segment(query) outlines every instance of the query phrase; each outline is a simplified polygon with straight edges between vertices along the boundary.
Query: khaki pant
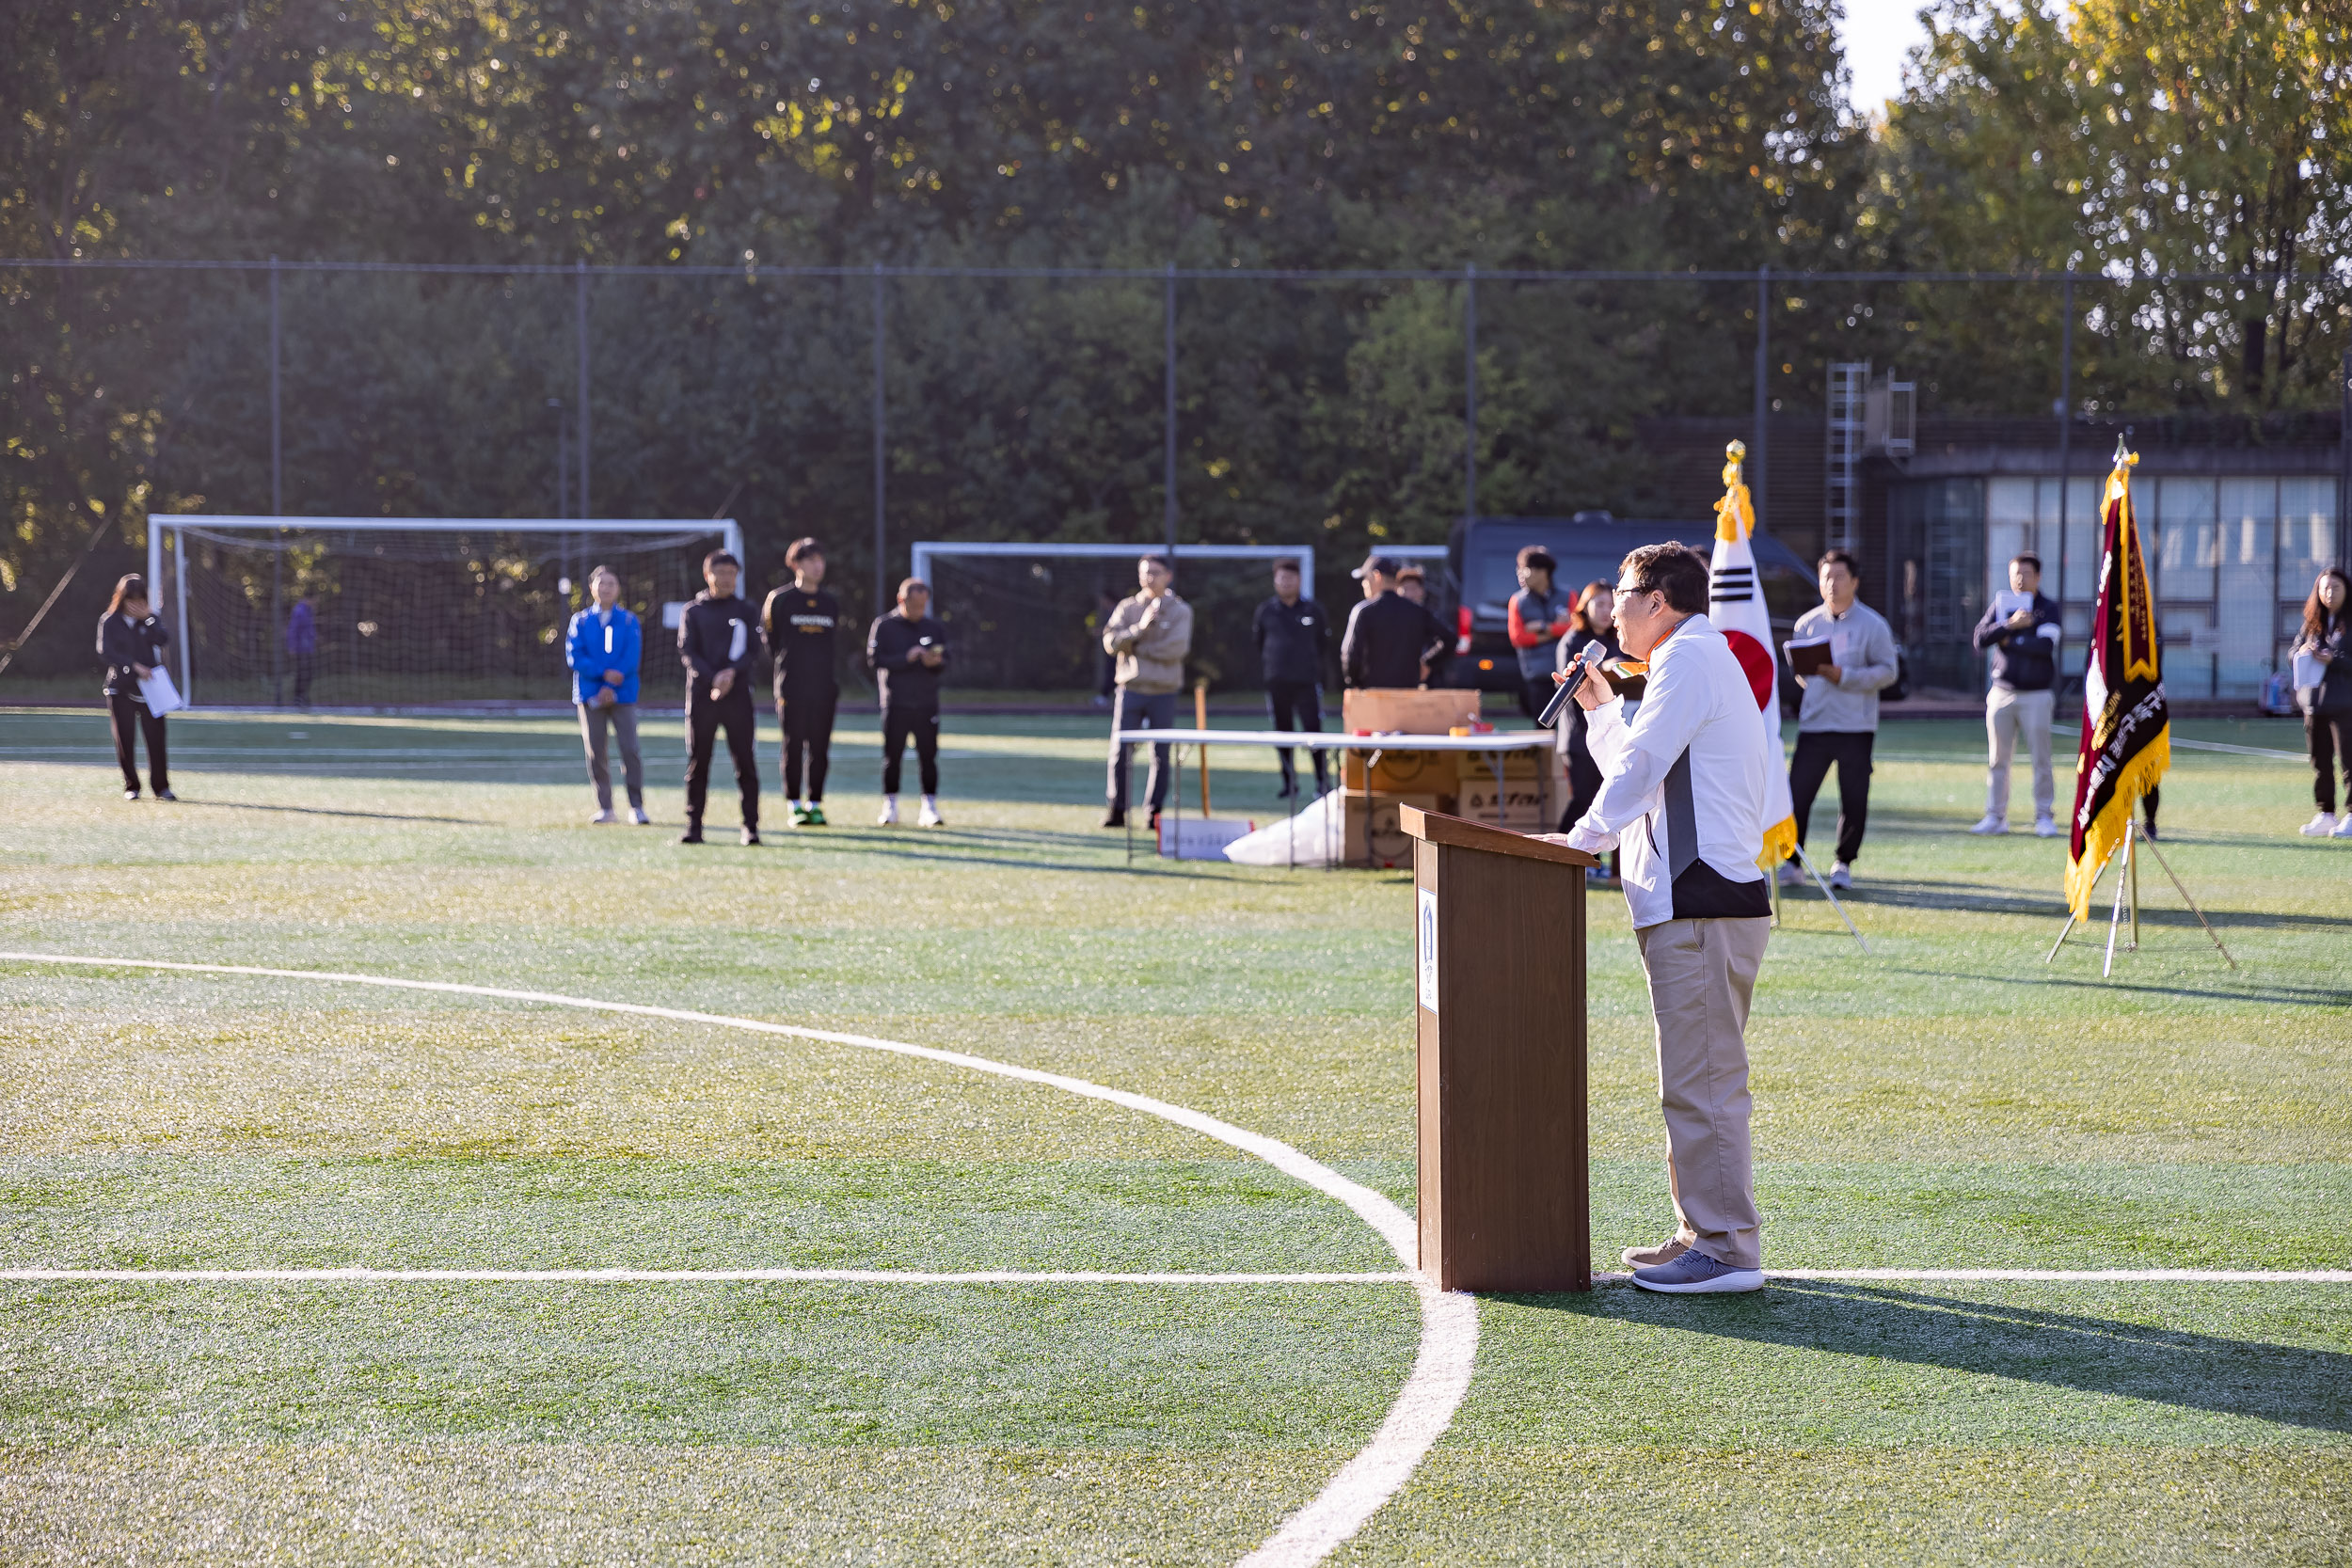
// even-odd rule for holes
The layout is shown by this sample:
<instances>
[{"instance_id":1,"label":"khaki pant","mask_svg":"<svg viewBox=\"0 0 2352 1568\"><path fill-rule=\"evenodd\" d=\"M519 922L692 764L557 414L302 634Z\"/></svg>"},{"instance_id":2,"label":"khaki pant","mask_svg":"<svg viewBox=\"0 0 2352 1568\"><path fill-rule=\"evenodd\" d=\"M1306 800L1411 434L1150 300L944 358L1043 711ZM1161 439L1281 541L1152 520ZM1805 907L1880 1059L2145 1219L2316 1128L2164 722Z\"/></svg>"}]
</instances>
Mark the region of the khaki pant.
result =
<instances>
[{"instance_id":1,"label":"khaki pant","mask_svg":"<svg viewBox=\"0 0 2352 1568\"><path fill-rule=\"evenodd\" d=\"M1767 943L1770 920L1759 918L1672 920L1635 931L1657 1026L1661 1099L1669 1139L1669 1178L1680 1239L1718 1261L1740 1269L1761 1267L1760 1218L1754 1197L1750 1129L1752 1103L1744 1033L1754 985Z\"/></svg>"},{"instance_id":2,"label":"khaki pant","mask_svg":"<svg viewBox=\"0 0 2352 1568\"><path fill-rule=\"evenodd\" d=\"M2052 756L2052 724L2055 707L2054 691L2014 691L1995 687L1988 693L1986 709L1990 753L1986 816L1998 820L2007 820L2012 762L2019 732L2024 731L2033 767L2033 798L2037 820L2054 815L2055 791Z\"/></svg>"}]
</instances>

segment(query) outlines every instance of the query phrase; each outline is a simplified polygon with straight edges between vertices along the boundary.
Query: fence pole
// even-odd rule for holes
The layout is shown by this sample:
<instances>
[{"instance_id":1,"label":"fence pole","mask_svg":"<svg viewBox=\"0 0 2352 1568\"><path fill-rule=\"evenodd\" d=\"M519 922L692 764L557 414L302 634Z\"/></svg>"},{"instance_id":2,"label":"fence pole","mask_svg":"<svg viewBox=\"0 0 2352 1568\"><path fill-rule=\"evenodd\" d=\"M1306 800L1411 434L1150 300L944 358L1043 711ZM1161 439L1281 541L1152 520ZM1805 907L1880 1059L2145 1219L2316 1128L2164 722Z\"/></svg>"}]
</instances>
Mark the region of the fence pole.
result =
<instances>
[{"instance_id":1,"label":"fence pole","mask_svg":"<svg viewBox=\"0 0 2352 1568\"><path fill-rule=\"evenodd\" d=\"M1752 433L1745 465L1756 525L1760 531L1771 531L1766 500L1769 331L1770 264L1761 264L1757 271L1756 305L1756 330L1755 355Z\"/></svg>"},{"instance_id":2,"label":"fence pole","mask_svg":"<svg viewBox=\"0 0 2352 1568\"><path fill-rule=\"evenodd\" d=\"M885 459L886 435L884 390L885 293L882 263L873 263L871 285L871 370L872 466L875 595L875 614L882 614L892 601L887 585L886 539L886 481Z\"/></svg>"},{"instance_id":3,"label":"fence pole","mask_svg":"<svg viewBox=\"0 0 2352 1568\"><path fill-rule=\"evenodd\" d=\"M278 257L272 255L269 261L268 281L270 379L269 387L271 432L271 515L283 515L282 496L281 348Z\"/></svg>"},{"instance_id":4,"label":"fence pole","mask_svg":"<svg viewBox=\"0 0 2352 1568\"><path fill-rule=\"evenodd\" d=\"M2069 509L2071 505L2071 388L2074 311L2074 279L2071 265L2064 282L2062 300L2061 352L2061 386L2058 404L2059 495L2057 551L2056 601L2059 607L2061 634L2064 626ZM2058 664L2059 684L2063 682L2063 640L2061 636Z\"/></svg>"},{"instance_id":5,"label":"fence pole","mask_svg":"<svg viewBox=\"0 0 2352 1568\"><path fill-rule=\"evenodd\" d=\"M2337 512L2338 540L2336 557L2338 565L2352 566L2352 349L2347 349L2343 356L2341 370L2342 398L2339 435L2340 475Z\"/></svg>"},{"instance_id":6,"label":"fence pole","mask_svg":"<svg viewBox=\"0 0 2352 1568\"><path fill-rule=\"evenodd\" d=\"M589 292L588 271L584 258L578 258L575 270L576 385L577 419L577 513L583 520L593 515L590 500L590 460L591 439L589 399L590 377Z\"/></svg>"},{"instance_id":7,"label":"fence pole","mask_svg":"<svg viewBox=\"0 0 2352 1568\"><path fill-rule=\"evenodd\" d=\"M282 489L281 317L278 257L271 255L268 277L270 367L271 470L271 515L283 516ZM284 530L276 530L277 547L272 554L272 587L269 634L272 657L273 706L283 707L283 673L282 551ZM183 640L189 634L183 617L179 631Z\"/></svg>"},{"instance_id":8,"label":"fence pole","mask_svg":"<svg viewBox=\"0 0 2352 1568\"><path fill-rule=\"evenodd\" d=\"M1164 290L1164 522L1165 548L1172 563L1176 552L1178 527L1177 473L1178 435L1176 313L1177 309L1176 262L1168 262Z\"/></svg>"},{"instance_id":9,"label":"fence pole","mask_svg":"<svg viewBox=\"0 0 2352 1568\"><path fill-rule=\"evenodd\" d=\"M1466 523L1477 517L1477 463L1476 447L1478 427L1477 319L1476 268L1474 262L1466 265L1464 296L1465 370L1466 389L1465 407L1465 487L1464 516Z\"/></svg>"}]
</instances>

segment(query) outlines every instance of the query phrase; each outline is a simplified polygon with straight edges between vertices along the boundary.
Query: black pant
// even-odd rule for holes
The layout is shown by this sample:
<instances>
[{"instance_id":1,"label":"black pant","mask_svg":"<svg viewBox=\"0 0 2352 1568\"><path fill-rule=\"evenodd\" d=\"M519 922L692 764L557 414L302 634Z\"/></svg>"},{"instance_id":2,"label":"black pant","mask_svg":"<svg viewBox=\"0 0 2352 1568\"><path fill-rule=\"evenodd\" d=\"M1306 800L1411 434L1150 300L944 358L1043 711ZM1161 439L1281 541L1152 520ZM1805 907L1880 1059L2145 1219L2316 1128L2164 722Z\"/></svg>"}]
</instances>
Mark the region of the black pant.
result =
<instances>
[{"instance_id":1,"label":"black pant","mask_svg":"<svg viewBox=\"0 0 2352 1568\"><path fill-rule=\"evenodd\" d=\"M1147 693L1121 687L1114 700L1112 730L1168 730L1176 727L1176 692ZM1129 804L1129 763L1131 745L1114 741L1109 747L1105 799L1111 812L1123 812ZM1148 786L1150 810L1157 812L1164 807L1171 781L1171 747L1164 743L1153 743Z\"/></svg>"},{"instance_id":2,"label":"black pant","mask_svg":"<svg viewBox=\"0 0 2352 1568\"><path fill-rule=\"evenodd\" d=\"M147 751L151 789L159 795L169 789L165 720L151 713L145 704L133 697L117 695L107 698L115 747L126 791L135 792L139 787L135 750L137 738L143 736Z\"/></svg>"},{"instance_id":3,"label":"black pant","mask_svg":"<svg viewBox=\"0 0 2352 1568\"><path fill-rule=\"evenodd\" d=\"M2334 814L2337 803L2334 771L2341 768L2344 779L2347 808L2352 810L2352 711L2305 715L2305 723L2310 757L2315 771L2314 799L2320 811Z\"/></svg>"},{"instance_id":4,"label":"black pant","mask_svg":"<svg viewBox=\"0 0 2352 1568\"><path fill-rule=\"evenodd\" d=\"M690 824L699 828L705 812L716 736L721 729L724 730L739 788L743 826L756 829L760 788L755 752L754 705L749 689L738 684L723 698L713 698L699 685L690 690L687 711L690 754L686 781L686 809Z\"/></svg>"},{"instance_id":5,"label":"black pant","mask_svg":"<svg viewBox=\"0 0 2352 1568\"><path fill-rule=\"evenodd\" d=\"M906 742L912 737L916 751L921 789L925 795L936 795L940 784L937 762L939 714L936 708L903 708L893 706L884 708L882 727L882 794L896 796L900 790L903 752Z\"/></svg>"},{"instance_id":6,"label":"black pant","mask_svg":"<svg viewBox=\"0 0 2352 1568\"><path fill-rule=\"evenodd\" d=\"M316 657L314 653L294 653L291 656L294 669L294 699L295 705L307 708L310 705L310 690L315 672Z\"/></svg>"},{"instance_id":7,"label":"black pant","mask_svg":"<svg viewBox=\"0 0 2352 1568\"><path fill-rule=\"evenodd\" d=\"M1273 728L1277 731L1320 733L1322 729L1318 684L1310 681L1268 680L1267 693ZM1296 786L1292 749L1280 748L1276 753L1285 794ZM1327 788L1327 762L1322 750L1311 752L1318 793Z\"/></svg>"},{"instance_id":8,"label":"black pant","mask_svg":"<svg viewBox=\"0 0 2352 1568\"><path fill-rule=\"evenodd\" d=\"M1565 768L1569 797L1560 821L1559 832L1565 832L1589 810L1603 783L1601 771L1584 745L1576 743L1568 750ZM1564 725L1571 721L1570 716L1564 715L1560 721Z\"/></svg>"},{"instance_id":9,"label":"black pant","mask_svg":"<svg viewBox=\"0 0 2352 1568\"><path fill-rule=\"evenodd\" d=\"M830 739L834 723L837 691L826 691L804 695L788 694L778 701L778 715L783 736L783 788L788 801L801 800L804 755L809 801L821 803L829 763Z\"/></svg>"},{"instance_id":10,"label":"black pant","mask_svg":"<svg viewBox=\"0 0 2352 1568\"><path fill-rule=\"evenodd\" d=\"M1798 844L1804 845L1812 805L1834 762L1838 774L1839 806L1836 859L1851 865L1857 859L1867 821L1874 735L1869 733L1800 732L1790 767L1789 779Z\"/></svg>"}]
</instances>

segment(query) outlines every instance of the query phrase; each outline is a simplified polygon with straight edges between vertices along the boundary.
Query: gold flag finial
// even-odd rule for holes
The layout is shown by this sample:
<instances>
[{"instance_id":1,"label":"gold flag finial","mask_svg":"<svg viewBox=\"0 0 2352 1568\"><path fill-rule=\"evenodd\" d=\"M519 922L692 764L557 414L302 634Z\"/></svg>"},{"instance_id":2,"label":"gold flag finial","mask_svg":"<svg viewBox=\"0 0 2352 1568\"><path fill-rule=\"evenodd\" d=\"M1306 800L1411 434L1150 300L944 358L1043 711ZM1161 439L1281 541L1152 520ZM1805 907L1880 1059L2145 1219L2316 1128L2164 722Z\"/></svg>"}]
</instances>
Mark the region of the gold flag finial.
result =
<instances>
[{"instance_id":1,"label":"gold flag finial","mask_svg":"<svg viewBox=\"0 0 2352 1568\"><path fill-rule=\"evenodd\" d=\"M1743 440L1734 439L1728 443L1725 450L1726 461L1723 473L1723 481L1727 487L1738 485L1741 481L1746 448Z\"/></svg>"}]
</instances>

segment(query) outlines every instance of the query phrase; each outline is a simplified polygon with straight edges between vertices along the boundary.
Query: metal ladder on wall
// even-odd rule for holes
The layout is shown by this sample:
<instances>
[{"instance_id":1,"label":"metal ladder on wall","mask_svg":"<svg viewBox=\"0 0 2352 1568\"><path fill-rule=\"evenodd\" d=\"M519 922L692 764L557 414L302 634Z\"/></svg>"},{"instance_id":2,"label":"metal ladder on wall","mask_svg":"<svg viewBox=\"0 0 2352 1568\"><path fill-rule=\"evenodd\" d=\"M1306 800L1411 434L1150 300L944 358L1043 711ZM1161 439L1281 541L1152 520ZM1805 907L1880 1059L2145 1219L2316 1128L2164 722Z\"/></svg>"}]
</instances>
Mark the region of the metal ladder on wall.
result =
<instances>
[{"instance_id":1,"label":"metal ladder on wall","mask_svg":"<svg viewBox=\"0 0 2352 1568\"><path fill-rule=\"evenodd\" d=\"M1857 468L1866 442L1870 362L1867 361L1833 361L1829 367L1826 430L1825 515L1824 547L1852 550L1858 548L1861 509Z\"/></svg>"}]
</instances>

